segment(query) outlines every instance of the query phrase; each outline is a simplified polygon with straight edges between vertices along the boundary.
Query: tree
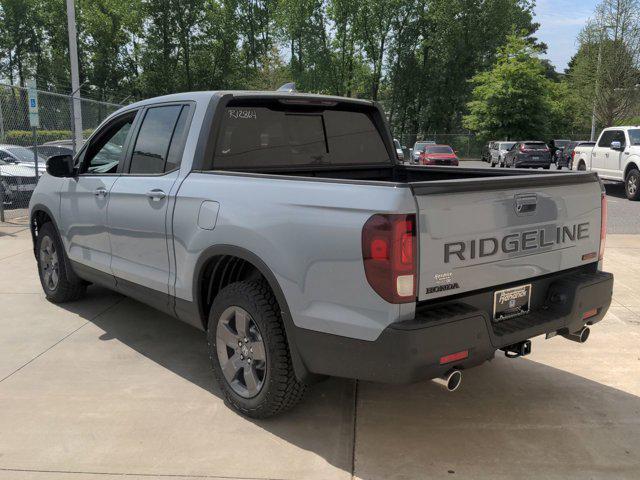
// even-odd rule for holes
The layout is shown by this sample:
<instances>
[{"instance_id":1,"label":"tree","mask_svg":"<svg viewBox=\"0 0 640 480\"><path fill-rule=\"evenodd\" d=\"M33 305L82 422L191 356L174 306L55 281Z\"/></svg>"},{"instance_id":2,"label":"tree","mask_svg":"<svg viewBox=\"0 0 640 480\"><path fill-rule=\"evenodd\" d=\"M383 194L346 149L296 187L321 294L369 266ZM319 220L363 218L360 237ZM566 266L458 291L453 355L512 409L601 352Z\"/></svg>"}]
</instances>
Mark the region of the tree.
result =
<instances>
[{"instance_id":1,"label":"tree","mask_svg":"<svg viewBox=\"0 0 640 480\"><path fill-rule=\"evenodd\" d=\"M545 77L545 68L538 57L539 49L531 44L524 36L510 35L505 46L499 49L496 62L490 70L477 74L472 80L473 87L472 99L468 104L469 114L464 117L463 125L483 138L505 138L509 139L540 138L545 134L548 120L552 108L549 95L551 81Z\"/></svg>"},{"instance_id":2,"label":"tree","mask_svg":"<svg viewBox=\"0 0 640 480\"><path fill-rule=\"evenodd\" d=\"M571 100L575 112L574 123L590 124L592 111L600 127L611 126L635 113L640 100L637 86L640 82L640 0L604 0L597 6L595 18L586 25L579 37L579 48L577 54L571 60L567 74L567 80L570 86Z\"/></svg>"}]
</instances>

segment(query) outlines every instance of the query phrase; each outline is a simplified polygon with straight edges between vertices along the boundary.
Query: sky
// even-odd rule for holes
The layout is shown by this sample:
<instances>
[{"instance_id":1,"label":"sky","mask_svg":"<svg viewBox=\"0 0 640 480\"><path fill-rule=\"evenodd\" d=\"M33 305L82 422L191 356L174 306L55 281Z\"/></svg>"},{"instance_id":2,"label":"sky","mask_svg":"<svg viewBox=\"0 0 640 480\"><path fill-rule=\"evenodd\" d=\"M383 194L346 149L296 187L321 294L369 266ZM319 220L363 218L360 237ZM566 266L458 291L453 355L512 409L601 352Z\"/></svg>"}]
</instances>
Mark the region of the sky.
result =
<instances>
[{"instance_id":1,"label":"sky","mask_svg":"<svg viewBox=\"0 0 640 480\"><path fill-rule=\"evenodd\" d=\"M541 24L536 36L548 45L548 51L546 56L556 68L557 72L563 72L577 48L576 40L579 33L589 18L593 16L598 0L537 0L535 10L535 21Z\"/></svg>"}]
</instances>

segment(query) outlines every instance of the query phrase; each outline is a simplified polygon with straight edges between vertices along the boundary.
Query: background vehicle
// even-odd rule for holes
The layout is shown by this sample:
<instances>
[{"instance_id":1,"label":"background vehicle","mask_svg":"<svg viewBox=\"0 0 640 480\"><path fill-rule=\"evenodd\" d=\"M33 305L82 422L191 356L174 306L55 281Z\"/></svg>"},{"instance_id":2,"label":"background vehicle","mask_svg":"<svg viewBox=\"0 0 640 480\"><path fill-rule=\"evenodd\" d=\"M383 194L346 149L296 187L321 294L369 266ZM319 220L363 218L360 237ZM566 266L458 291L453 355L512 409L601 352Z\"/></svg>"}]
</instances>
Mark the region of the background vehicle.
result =
<instances>
[{"instance_id":1,"label":"background vehicle","mask_svg":"<svg viewBox=\"0 0 640 480\"><path fill-rule=\"evenodd\" d=\"M551 139L548 145L550 151L552 163L557 163L559 157L561 156L564 149L571 141L567 139Z\"/></svg>"},{"instance_id":2,"label":"background vehicle","mask_svg":"<svg viewBox=\"0 0 640 480\"><path fill-rule=\"evenodd\" d=\"M445 145L439 145L435 144L425 146L419 157L419 165L440 165L459 166L459 160L452 147Z\"/></svg>"},{"instance_id":3,"label":"background vehicle","mask_svg":"<svg viewBox=\"0 0 640 480\"><path fill-rule=\"evenodd\" d=\"M0 145L0 160L10 163L18 163L35 169L35 165L34 152L28 148L16 145L8 145ZM46 169L46 158L38 154L38 170L40 174L44 173Z\"/></svg>"},{"instance_id":4,"label":"background vehicle","mask_svg":"<svg viewBox=\"0 0 640 480\"><path fill-rule=\"evenodd\" d=\"M563 148L561 156L559 154L556 164L558 170L565 167L572 169L574 154L576 147L583 146L594 146L595 142L583 140L581 141L571 141Z\"/></svg>"},{"instance_id":5,"label":"background vehicle","mask_svg":"<svg viewBox=\"0 0 640 480\"><path fill-rule=\"evenodd\" d=\"M538 141L522 141L515 144L504 156L504 166L510 168L514 167L519 168L537 168L541 167L549 170L551 162L551 155L548 147L544 142Z\"/></svg>"},{"instance_id":6,"label":"background vehicle","mask_svg":"<svg viewBox=\"0 0 640 480\"><path fill-rule=\"evenodd\" d=\"M490 163L492 167L504 165L504 157L509 149L515 144L515 142L507 141L495 141L497 142L492 142L490 150Z\"/></svg>"},{"instance_id":7,"label":"background vehicle","mask_svg":"<svg viewBox=\"0 0 640 480\"><path fill-rule=\"evenodd\" d=\"M427 145L435 145L435 141L419 141L414 144L412 151L412 160L414 164L418 164L420 155L424 150Z\"/></svg>"},{"instance_id":8,"label":"background vehicle","mask_svg":"<svg viewBox=\"0 0 640 480\"><path fill-rule=\"evenodd\" d=\"M27 165L23 165L5 157L5 160L0 159L0 199L5 207L10 206L17 208L23 208L28 206L30 197L36 185L35 169Z\"/></svg>"},{"instance_id":9,"label":"background vehicle","mask_svg":"<svg viewBox=\"0 0 640 480\"><path fill-rule=\"evenodd\" d=\"M55 141L47 142L37 147L38 156L39 155L45 158L49 158L55 155L73 155L73 140L61 140L59 141ZM33 151L33 147L27 147L32 151Z\"/></svg>"},{"instance_id":10,"label":"background vehicle","mask_svg":"<svg viewBox=\"0 0 640 480\"><path fill-rule=\"evenodd\" d=\"M403 148L400 143L398 139L394 139L394 144L396 151L397 157L400 162L404 162L404 153Z\"/></svg>"},{"instance_id":11,"label":"background vehicle","mask_svg":"<svg viewBox=\"0 0 640 480\"><path fill-rule=\"evenodd\" d=\"M576 147L574 151L573 170L588 170L597 172L600 177L609 181L624 182L626 197L631 200L640 200L640 126L609 127L602 131L594 147L587 145Z\"/></svg>"},{"instance_id":12,"label":"background vehicle","mask_svg":"<svg viewBox=\"0 0 640 480\"><path fill-rule=\"evenodd\" d=\"M495 142L491 141L490 141L483 146L481 154L481 161L486 162L488 162L487 163L491 161L491 155L490 151L493 143Z\"/></svg>"},{"instance_id":13,"label":"background vehicle","mask_svg":"<svg viewBox=\"0 0 640 480\"><path fill-rule=\"evenodd\" d=\"M80 298L90 282L125 293L207 332L208 347L214 374L229 404L253 418L275 415L297 404L312 379L326 375L396 383L439 377L451 391L461 383L462 371L491 359L498 348L515 356L529 354L531 337L548 333L586 340L588 327L603 318L611 301L612 275L600 271L607 202L595 173L529 172L488 169L406 166L399 164L383 110L375 103L359 99L277 92L199 92L170 95L131 104L112 115L95 131L73 161L69 156L52 156L30 202L30 220L39 275L46 297L56 303Z\"/></svg>"}]
</instances>

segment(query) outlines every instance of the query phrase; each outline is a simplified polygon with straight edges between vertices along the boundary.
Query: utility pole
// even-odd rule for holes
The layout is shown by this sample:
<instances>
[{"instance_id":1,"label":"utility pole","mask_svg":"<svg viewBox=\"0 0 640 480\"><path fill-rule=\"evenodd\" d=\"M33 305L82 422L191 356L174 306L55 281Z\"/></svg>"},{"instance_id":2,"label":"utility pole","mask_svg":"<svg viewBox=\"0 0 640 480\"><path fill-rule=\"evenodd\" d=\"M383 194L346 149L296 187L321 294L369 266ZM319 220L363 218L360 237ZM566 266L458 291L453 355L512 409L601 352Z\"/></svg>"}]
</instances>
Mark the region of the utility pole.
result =
<instances>
[{"instance_id":1,"label":"utility pole","mask_svg":"<svg viewBox=\"0 0 640 480\"><path fill-rule=\"evenodd\" d=\"M74 144L74 149L80 147L83 141L82 132L82 115L79 88L80 90L77 44L77 37L74 0L66 0L68 28L69 44L69 50L71 69L72 99L73 126Z\"/></svg>"},{"instance_id":2,"label":"utility pole","mask_svg":"<svg viewBox=\"0 0 640 480\"><path fill-rule=\"evenodd\" d=\"M601 68L602 58L602 49L606 31L611 28L615 28L615 25L602 25L600 32L599 47L598 52L596 74L594 93L592 112L591 137L590 138L591 141L595 141L596 128L596 109L599 86Z\"/></svg>"}]
</instances>

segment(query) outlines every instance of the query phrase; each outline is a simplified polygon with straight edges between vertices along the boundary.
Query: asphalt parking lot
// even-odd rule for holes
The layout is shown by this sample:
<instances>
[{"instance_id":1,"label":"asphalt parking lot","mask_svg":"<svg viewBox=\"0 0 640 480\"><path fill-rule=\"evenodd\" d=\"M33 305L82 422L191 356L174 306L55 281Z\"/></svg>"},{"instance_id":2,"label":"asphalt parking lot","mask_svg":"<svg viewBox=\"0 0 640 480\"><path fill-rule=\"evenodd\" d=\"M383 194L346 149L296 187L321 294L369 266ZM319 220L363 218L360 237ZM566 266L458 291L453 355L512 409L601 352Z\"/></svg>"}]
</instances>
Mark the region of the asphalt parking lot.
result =
<instances>
[{"instance_id":1,"label":"asphalt parking lot","mask_svg":"<svg viewBox=\"0 0 640 480\"><path fill-rule=\"evenodd\" d=\"M616 275L613 304L606 318L594 328L589 341L584 346L559 338L534 340L532 355L514 361L499 355L491 362L465 373L462 388L451 395L430 381L401 387L333 379L315 385L307 399L287 416L258 422L239 416L224 404L211 374L202 333L137 302L93 286L84 300L60 306L45 301L38 280L28 230L20 225L2 225L0 233L0 479L47 479L60 480L125 478L302 479L512 479L640 479L640 296L637 279L640 275L640 235L609 235L604 267Z\"/></svg>"}]
</instances>

